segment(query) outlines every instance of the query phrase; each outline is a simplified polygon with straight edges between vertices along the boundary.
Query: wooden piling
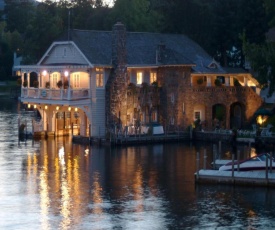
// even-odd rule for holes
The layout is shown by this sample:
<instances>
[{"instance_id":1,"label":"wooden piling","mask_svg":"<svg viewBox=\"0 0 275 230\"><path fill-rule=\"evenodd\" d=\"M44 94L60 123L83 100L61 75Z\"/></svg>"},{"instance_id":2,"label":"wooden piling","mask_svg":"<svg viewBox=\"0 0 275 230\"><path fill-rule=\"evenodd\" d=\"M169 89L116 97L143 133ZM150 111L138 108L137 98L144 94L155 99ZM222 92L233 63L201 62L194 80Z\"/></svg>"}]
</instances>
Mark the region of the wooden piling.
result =
<instances>
[{"instance_id":1,"label":"wooden piling","mask_svg":"<svg viewBox=\"0 0 275 230\"><path fill-rule=\"evenodd\" d=\"M240 150L238 150L237 153L237 170L239 173L240 166L239 168L240 164Z\"/></svg>"},{"instance_id":2,"label":"wooden piling","mask_svg":"<svg viewBox=\"0 0 275 230\"><path fill-rule=\"evenodd\" d=\"M206 170L206 162L207 158L206 149L204 149L204 165L203 169Z\"/></svg>"},{"instance_id":3,"label":"wooden piling","mask_svg":"<svg viewBox=\"0 0 275 230\"><path fill-rule=\"evenodd\" d=\"M234 154L232 154L232 178L234 178L234 158L235 158Z\"/></svg>"},{"instance_id":4,"label":"wooden piling","mask_svg":"<svg viewBox=\"0 0 275 230\"><path fill-rule=\"evenodd\" d=\"M272 160L273 162L272 152L270 152L270 173L272 173Z\"/></svg>"},{"instance_id":5,"label":"wooden piling","mask_svg":"<svg viewBox=\"0 0 275 230\"><path fill-rule=\"evenodd\" d=\"M198 151L197 154L197 160L196 158L197 163L196 161L197 167L197 173L196 176L198 181L199 177L199 166L200 156Z\"/></svg>"},{"instance_id":6,"label":"wooden piling","mask_svg":"<svg viewBox=\"0 0 275 230\"><path fill-rule=\"evenodd\" d=\"M266 166L265 175L267 181L268 179L268 158L266 156Z\"/></svg>"}]
</instances>

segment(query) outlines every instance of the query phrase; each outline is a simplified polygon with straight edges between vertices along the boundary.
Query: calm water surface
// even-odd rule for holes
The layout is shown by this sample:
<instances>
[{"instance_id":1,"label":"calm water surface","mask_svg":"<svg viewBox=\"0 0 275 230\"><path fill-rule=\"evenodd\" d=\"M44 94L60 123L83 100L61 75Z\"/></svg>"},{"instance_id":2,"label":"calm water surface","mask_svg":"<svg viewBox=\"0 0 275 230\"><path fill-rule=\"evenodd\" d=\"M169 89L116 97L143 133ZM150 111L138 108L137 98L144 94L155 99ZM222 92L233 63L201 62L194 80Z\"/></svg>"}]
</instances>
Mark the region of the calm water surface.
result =
<instances>
[{"instance_id":1,"label":"calm water surface","mask_svg":"<svg viewBox=\"0 0 275 230\"><path fill-rule=\"evenodd\" d=\"M60 138L44 140L36 140L18 141L18 118L30 125L33 114L24 112L17 102L9 99L0 99L0 229L131 229L226 229L275 229L275 189L249 187L213 186L195 186L194 179L194 173L196 169L196 152L202 152L205 148L211 154L212 145L192 145L188 143L161 144L145 146L112 148L72 144L68 138ZM210 155L206 166L210 167L211 159ZM222 147L225 155L227 151L226 147Z\"/></svg>"}]
</instances>

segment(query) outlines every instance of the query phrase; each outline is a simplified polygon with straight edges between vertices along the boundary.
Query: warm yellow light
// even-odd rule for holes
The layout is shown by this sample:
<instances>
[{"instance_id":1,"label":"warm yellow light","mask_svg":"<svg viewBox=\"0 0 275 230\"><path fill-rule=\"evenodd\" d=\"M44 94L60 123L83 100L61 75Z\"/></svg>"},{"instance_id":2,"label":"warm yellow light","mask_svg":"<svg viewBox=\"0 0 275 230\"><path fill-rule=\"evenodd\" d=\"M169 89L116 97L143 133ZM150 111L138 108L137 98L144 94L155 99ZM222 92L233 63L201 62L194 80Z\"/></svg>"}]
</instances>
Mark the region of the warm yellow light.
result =
<instances>
[{"instance_id":1,"label":"warm yellow light","mask_svg":"<svg viewBox=\"0 0 275 230\"><path fill-rule=\"evenodd\" d=\"M45 110L49 109L48 108L47 104L46 106L45 104Z\"/></svg>"},{"instance_id":2,"label":"warm yellow light","mask_svg":"<svg viewBox=\"0 0 275 230\"><path fill-rule=\"evenodd\" d=\"M78 110L78 108L75 108L76 113Z\"/></svg>"},{"instance_id":3,"label":"warm yellow light","mask_svg":"<svg viewBox=\"0 0 275 230\"><path fill-rule=\"evenodd\" d=\"M32 107L30 106L32 105L28 104L28 108Z\"/></svg>"},{"instance_id":4,"label":"warm yellow light","mask_svg":"<svg viewBox=\"0 0 275 230\"><path fill-rule=\"evenodd\" d=\"M68 111L71 111L71 107L68 107Z\"/></svg>"},{"instance_id":5,"label":"warm yellow light","mask_svg":"<svg viewBox=\"0 0 275 230\"><path fill-rule=\"evenodd\" d=\"M35 110L37 107L37 105L34 105Z\"/></svg>"},{"instance_id":6,"label":"warm yellow light","mask_svg":"<svg viewBox=\"0 0 275 230\"><path fill-rule=\"evenodd\" d=\"M46 76L47 75L47 71L45 69L42 73L43 76Z\"/></svg>"},{"instance_id":7,"label":"warm yellow light","mask_svg":"<svg viewBox=\"0 0 275 230\"><path fill-rule=\"evenodd\" d=\"M59 106L56 106L56 110L59 110Z\"/></svg>"}]
</instances>

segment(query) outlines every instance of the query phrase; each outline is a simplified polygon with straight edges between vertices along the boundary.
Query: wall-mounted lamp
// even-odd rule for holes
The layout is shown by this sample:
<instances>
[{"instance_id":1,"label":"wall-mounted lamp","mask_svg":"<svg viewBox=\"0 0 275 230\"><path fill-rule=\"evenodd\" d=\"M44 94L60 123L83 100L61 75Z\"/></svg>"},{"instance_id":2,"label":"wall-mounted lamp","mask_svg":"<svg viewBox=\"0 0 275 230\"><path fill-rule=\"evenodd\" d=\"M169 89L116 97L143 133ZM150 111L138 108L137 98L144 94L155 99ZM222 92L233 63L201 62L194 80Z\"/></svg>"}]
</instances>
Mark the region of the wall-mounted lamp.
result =
<instances>
[{"instance_id":1,"label":"wall-mounted lamp","mask_svg":"<svg viewBox=\"0 0 275 230\"><path fill-rule=\"evenodd\" d=\"M47 75L47 71L45 69L42 73L43 76L46 76Z\"/></svg>"},{"instance_id":2,"label":"wall-mounted lamp","mask_svg":"<svg viewBox=\"0 0 275 230\"><path fill-rule=\"evenodd\" d=\"M71 107L68 107L68 111L71 111Z\"/></svg>"},{"instance_id":3,"label":"wall-mounted lamp","mask_svg":"<svg viewBox=\"0 0 275 230\"><path fill-rule=\"evenodd\" d=\"M78 108L75 108L75 112L79 111L78 110Z\"/></svg>"},{"instance_id":4,"label":"wall-mounted lamp","mask_svg":"<svg viewBox=\"0 0 275 230\"><path fill-rule=\"evenodd\" d=\"M28 104L28 108L31 108L31 104Z\"/></svg>"},{"instance_id":5,"label":"wall-mounted lamp","mask_svg":"<svg viewBox=\"0 0 275 230\"><path fill-rule=\"evenodd\" d=\"M64 73L65 77L68 77L69 73L70 72L66 71Z\"/></svg>"},{"instance_id":6,"label":"wall-mounted lamp","mask_svg":"<svg viewBox=\"0 0 275 230\"><path fill-rule=\"evenodd\" d=\"M37 107L37 105L34 105L34 109L38 108Z\"/></svg>"},{"instance_id":7,"label":"wall-mounted lamp","mask_svg":"<svg viewBox=\"0 0 275 230\"><path fill-rule=\"evenodd\" d=\"M46 106L45 104L45 110L49 109L48 108L47 104Z\"/></svg>"},{"instance_id":8,"label":"wall-mounted lamp","mask_svg":"<svg viewBox=\"0 0 275 230\"><path fill-rule=\"evenodd\" d=\"M56 106L56 110L59 110L59 106Z\"/></svg>"}]
</instances>

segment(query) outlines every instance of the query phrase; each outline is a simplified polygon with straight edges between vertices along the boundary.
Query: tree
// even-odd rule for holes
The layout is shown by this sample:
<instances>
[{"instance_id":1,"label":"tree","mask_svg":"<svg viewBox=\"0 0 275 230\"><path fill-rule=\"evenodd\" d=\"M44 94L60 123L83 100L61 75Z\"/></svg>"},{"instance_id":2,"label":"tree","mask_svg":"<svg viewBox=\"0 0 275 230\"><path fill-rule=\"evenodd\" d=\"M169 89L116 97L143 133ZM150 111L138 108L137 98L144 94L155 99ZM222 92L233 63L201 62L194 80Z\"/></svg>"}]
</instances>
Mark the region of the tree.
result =
<instances>
[{"instance_id":1,"label":"tree","mask_svg":"<svg viewBox=\"0 0 275 230\"><path fill-rule=\"evenodd\" d=\"M262 88L267 87L269 84L269 97L275 90L275 43L273 42L269 42L262 45L253 43L255 44L248 43L244 38L243 40L243 48L245 55L247 59L250 63L253 70L254 71L256 72L255 76L256 78L259 82Z\"/></svg>"},{"instance_id":2,"label":"tree","mask_svg":"<svg viewBox=\"0 0 275 230\"><path fill-rule=\"evenodd\" d=\"M113 24L120 21L125 23L128 31L140 31L144 32L147 31L154 32L158 31L162 17L159 13L150 7L150 0L116 0L110 16L110 23Z\"/></svg>"}]
</instances>

